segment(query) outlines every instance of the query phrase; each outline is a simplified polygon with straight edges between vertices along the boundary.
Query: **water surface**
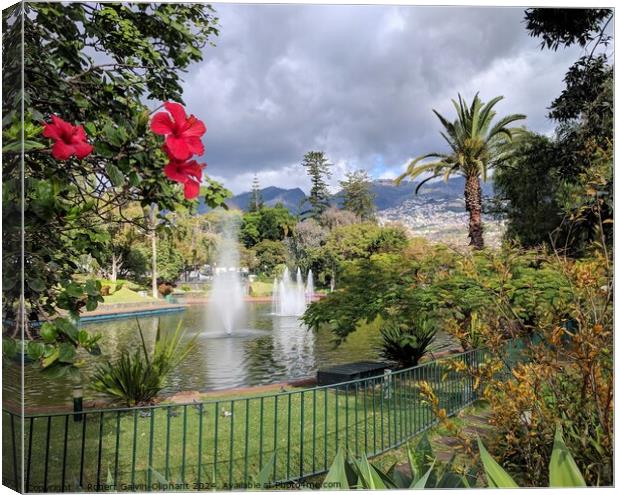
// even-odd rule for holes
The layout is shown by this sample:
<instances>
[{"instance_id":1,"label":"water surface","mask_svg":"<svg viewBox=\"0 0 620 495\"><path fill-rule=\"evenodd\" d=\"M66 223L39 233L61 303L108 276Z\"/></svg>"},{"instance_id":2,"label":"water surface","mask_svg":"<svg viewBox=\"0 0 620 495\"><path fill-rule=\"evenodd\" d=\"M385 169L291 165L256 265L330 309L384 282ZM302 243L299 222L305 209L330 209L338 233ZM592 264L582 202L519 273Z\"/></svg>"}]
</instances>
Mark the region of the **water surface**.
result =
<instances>
[{"instance_id":1,"label":"water surface","mask_svg":"<svg viewBox=\"0 0 620 495\"><path fill-rule=\"evenodd\" d=\"M197 345L171 375L164 393L195 390L204 391L265 384L305 377L315 376L317 369L330 365L369 359L379 359L377 349L379 338L377 329L370 325L355 333L341 346L335 347L332 334L328 330L310 331L295 317L273 316L270 303L252 303L247 305L244 318L230 335L209 325L208 307L204 305L190 305L185 312L138 318L147 343L152 347L159 324L162 332L174 332L178 324L182 325L187 340L197 334ZM89 331L102 333L101 345L103 353L102 357L84 356L83 376L86 384L96 365L106 359L114 360L124 351L134 351L140 344L136 319L129 318L82 325ZM72 383L67 379L50 379L28 365L25 371L26 387L25 400L26 406L41 406L71 402ZM17 380L11 380L11 374L16 378L19 370L16 366L11 370L5 370L5 390L16 392ZM447 343L445 336L437 339L436 347L444 347ZM96 394L86 387L85 396L92 399Z\"/></svg>"}]
</instances>

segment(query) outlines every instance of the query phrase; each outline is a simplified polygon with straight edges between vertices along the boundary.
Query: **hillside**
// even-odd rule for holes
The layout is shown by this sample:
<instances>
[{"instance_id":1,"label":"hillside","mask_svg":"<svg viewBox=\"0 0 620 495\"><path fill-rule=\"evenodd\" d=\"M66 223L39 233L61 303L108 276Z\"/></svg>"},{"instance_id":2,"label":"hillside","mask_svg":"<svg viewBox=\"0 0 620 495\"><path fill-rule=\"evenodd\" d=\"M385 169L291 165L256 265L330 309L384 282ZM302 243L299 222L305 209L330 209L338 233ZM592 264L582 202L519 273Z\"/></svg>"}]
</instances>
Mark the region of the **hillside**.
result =
<instances>
[{"instance_id":1,"label":"hillside","mask_svg":"<svg viewBox=\"0 0 620 495\"><path fill-rule=\"evenodd\" d=\"M460 177L454 177L447 182L441 181L433 181L424 185L416 197L415 190L418 182L406 181L397 186L390 180L376 180L372 182L372 189L375 196L375 202L378 212L400 206L407 200L415 199L425 202L450 204L453 200L462 200L464 188L464 179ZM272 186L260 190L264 203L268 206L273 206L278 203L282 203L294 214L298 213L307 195L299 188L287 189ZM252 193L245 192L232 197L226 202L229 206L247 211ZM493 194L492 183L485 183L483 187L483 195L489 196ZM340 205L342 201L342 190L332 196L332 203Z\"/></svg>"},{"instance_id":2,"label":"hillside","mask_svg":"<svg viewBox=\"0 0 620 495\"><path fill-rule=\"evenodd\" d=\"M447 181L437 180L424 184L416 196L415 192L418 182L406 181L397 186L390 180L376 180L372 182L372 188L375 198L379 223L401 223L413 234L458 245L467 244L467 227L468 219L464 204L464 177L455 177ZM271 186L261 190L263 201L268 207L281 203L294 214L299 213L306 197L305 193L300 188L286 189ZM501 224L488 216L484 216L486 237L488 244L498 244L502 231ZM228 199L227 204L231 207L247 211L251 197L251 192L245 192ZM491 182L483 183L483 196L488 197L493 195L493 186ZM342 202L342 190L332 196L332 203L340 206ZM207 209L202 202L198 210L203 214Z\"/></svg>"}]
</instances>

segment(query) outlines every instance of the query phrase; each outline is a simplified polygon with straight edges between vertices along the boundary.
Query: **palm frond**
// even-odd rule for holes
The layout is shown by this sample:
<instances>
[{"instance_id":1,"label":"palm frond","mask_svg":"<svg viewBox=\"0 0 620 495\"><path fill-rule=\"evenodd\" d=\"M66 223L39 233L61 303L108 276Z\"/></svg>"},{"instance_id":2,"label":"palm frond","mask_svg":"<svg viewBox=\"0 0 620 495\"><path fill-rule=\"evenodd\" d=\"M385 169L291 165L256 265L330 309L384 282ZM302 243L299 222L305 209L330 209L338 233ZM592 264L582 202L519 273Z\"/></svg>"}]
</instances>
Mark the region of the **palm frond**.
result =
<instances>
[{"instance_id":1,"label":"palm frond","mask_svg":"<svg viewBox=\"0 0 620 495\"><path fill-rule=\"evenodd\" d=\"M416 158L409 163L405 172L395 179L395 184L398 185L406 178L410 176L411 172L415 169L416 165L421 161L430 158L445 158L446 156L445 154L435 153L430 153Z\"/></svg>"},{"instance_id":2,"label":"palm frond","mask_svg":"<svg viewBox=\"0 0 620 495\"><path fill-rule=\"evenodd\" d=\"M441 169L447 166L451 165L443 161L439 161L421 165L416 167L414 165L412 168L413 163L408 167L407 171L402 174L396 180L398 185L404 178L408 178L412 180L424 173L432 170L436 172L437 169Z\"/></svg>"},{"instance_id":3,"label":"palm frond","mask_svg":"<svg viewBox=\"0 0 620 495\"><path fill-rule=\"evenodd\" d=\"M506 130L506 126L516 121L523 120L527 117L523 114L512 114L502 118L497 122L495 124L487 134L487 140L491 139L497 134L502 133ZM512 139L512 135L509 131L507 135L509 139Z\"/></svg>"},{"instance_id":4,"label":"palm frond","mask_svg":"<svg viewBox=\"0 0 620 495\"><path fill-rule=\"evenodd\" d=\"M437 178L439 176L437 175L433 175L423 180L416 186L415 190L415 194L417 195L421 187L426 183L433 179Z\"/></svg>"},{"instance_id":5,"label":"palm frond","mask_svg":"<svg viewBox=\"0 0 620 495\"><path fill-rule=\"evenodd\" d=\"M454 124L449 121L438 112L434 109L431 111L433 111L440 121L450 136L452 136L455 140L456 136L455 130L456 131Z\"/></svg>"},{"instance_id":6,"label":"palm frond","mask_svg":"<svg viewBox=\"0 0 620 495\"><path fill-rule=\"evenodd\" d=\"M489 122L493 118L495 114L491 115L494 106L505 97L501 96L497 96L491 100L483 106L480 112L480 120L482 123Z\"/></svg>"}]
</instances>

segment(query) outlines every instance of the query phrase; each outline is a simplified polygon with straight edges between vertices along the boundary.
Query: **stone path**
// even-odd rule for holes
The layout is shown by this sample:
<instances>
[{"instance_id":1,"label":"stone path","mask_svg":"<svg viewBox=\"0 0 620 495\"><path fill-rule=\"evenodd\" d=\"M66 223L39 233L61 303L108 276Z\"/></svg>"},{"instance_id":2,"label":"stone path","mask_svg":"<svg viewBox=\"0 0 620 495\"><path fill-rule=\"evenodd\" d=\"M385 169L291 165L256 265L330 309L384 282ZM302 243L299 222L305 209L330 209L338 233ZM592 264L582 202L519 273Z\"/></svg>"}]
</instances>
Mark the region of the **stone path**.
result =
<instances>
[{"instance_id":1,"label":"stone path","mask_svg":"<svg viewBox=\"0 0 620 495\"><path fill-rule=\"evenodd\" d=\"M462 429L463 434L474 439L478 436L483 439L491 432L491 426L488 424L490 416L490 411L486 410L473 410L458 417L461 422L465 425ZM456 448L461 442L454 436L441 435L433 438L431 442L435 453L438 460L442 462L446 462L450 460L454 453L461 450Z\"/></svg>"}]
</instances>

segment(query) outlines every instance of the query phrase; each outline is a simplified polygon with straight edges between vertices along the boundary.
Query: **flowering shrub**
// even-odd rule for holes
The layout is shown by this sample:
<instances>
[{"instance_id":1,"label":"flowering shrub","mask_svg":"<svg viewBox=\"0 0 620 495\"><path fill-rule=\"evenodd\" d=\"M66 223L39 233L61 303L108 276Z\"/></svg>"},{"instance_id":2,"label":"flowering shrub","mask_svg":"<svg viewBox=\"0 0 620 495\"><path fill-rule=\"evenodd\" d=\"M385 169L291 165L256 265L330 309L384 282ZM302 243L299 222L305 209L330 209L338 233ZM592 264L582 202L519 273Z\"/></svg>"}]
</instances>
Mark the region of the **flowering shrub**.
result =
<instances>
[{"instance_id":1,"label":"flowering shrub","mask_svg":"<svg viewBox=\"0 0 620 495\"><path fill-rule=\"evenodd\" d=\"M184 195L186 199L194 199L199 195L202 178L202 170L205 165L189 159L195 154L201 156L204 152L204 147L200 138L207 131L204 123L193 115L187 116L183 106L174 102L165 102L164 107L169 113L159 112L154 115L151 121L151 130L156 134L165 136L165 142L162 148L169 160L168 164L164 167L164 174L170 179L184 185ZM51 123L45 123L42 135L55 141L52 150L52 156L58 160L66 160L73 156L82 159L89 155L94 149L88 142L86 133L81 125L72 125L56 115L51 115Z\"/></svg>"}]
</instances>

